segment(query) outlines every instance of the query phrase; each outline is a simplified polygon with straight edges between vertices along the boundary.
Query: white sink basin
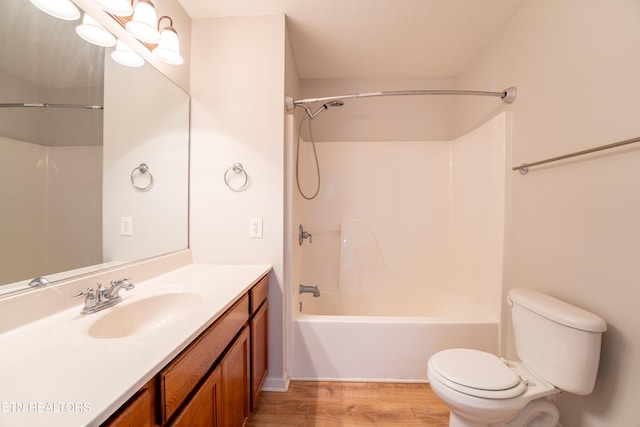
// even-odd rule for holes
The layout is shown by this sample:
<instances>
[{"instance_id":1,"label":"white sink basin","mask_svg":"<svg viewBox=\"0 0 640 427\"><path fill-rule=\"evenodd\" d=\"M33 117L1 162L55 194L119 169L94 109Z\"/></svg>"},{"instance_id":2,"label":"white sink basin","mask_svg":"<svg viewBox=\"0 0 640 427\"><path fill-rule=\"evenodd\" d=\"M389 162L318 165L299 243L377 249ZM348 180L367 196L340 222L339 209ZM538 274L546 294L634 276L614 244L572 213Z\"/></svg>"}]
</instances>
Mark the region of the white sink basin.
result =
<instances>
[{"instance_id":1,"label":"white sink basin","mask_svg":"<svg viewBox=\"0 0 640 427\"><path fill-rule=\"evenodd\" d=\"M150 332L176 321L190 313L202 303L202 297L196 294L181 292L176 292L152 296L118 307L107 309L108 313L95 321L89 328L87 332L92 338L118 338L129 337Z\"/></svg>"}]
</instances>

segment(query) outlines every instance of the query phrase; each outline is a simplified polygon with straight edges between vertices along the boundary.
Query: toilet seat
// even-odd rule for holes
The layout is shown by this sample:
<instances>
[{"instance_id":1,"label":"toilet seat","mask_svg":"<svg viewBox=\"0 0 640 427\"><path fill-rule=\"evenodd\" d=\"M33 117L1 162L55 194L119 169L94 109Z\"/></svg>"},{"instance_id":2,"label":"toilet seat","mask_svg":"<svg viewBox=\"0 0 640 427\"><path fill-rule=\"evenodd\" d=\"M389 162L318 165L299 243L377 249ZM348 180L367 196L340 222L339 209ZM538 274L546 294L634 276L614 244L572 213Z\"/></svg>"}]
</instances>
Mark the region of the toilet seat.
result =
<instances>
[{"instance_id":1,"label":"toilet seat","mask_svg":"<svg viewBox=\"0 0 640 427\"><path fill-rule=\"evenodd\" d=\"M521 395L527 388L519 376L500 359L492 354L481 351L469 349L447 349L439 352L432 356L430 363L433 372L441 383L454 390L471 396L489 399L508 399Z\"/></svg>"}]
</instances>

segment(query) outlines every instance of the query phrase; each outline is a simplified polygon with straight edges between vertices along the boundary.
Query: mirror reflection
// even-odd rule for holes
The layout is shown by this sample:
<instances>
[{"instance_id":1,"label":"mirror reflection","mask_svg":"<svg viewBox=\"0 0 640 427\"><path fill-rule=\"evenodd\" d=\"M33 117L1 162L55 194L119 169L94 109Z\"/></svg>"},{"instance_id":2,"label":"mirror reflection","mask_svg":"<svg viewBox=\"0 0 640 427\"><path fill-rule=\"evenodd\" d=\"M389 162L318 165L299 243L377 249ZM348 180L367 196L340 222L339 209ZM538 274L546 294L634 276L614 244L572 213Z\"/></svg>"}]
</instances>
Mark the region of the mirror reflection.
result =
<instances>
[{"instance_id":1,"label":"mirror reflection","mask_svg":"<svg viewBox=\"0 0 640 427\"><path fill-rule=\"evenodd\" d=\"M53 281L187 248L189 96L149 64L139 68L128 68L113 62L109 56L112 49L94 46L79 38L74 31L80 21L64 21L47 15L23 0L3 0L0 4L0 37L7 42L0 44L0 201L0 294L26 288L32 279L43 276Z\"/></svg>"}]
</instances>

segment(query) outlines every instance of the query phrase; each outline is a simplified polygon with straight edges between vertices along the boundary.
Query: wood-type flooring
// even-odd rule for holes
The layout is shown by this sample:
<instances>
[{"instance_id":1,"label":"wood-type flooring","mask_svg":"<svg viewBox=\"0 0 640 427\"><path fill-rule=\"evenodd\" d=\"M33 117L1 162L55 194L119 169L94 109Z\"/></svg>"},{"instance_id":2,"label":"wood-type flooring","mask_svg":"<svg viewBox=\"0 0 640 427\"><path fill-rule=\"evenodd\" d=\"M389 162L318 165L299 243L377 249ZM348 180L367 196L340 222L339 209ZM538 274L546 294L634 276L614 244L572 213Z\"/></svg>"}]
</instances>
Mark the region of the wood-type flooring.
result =
<instances>
[{"instance_id":1,"label":"wood-type flooring","mask_svg":"<svg viewBox=\"0 0 640 427\"><path fill-rule=\"evenodd\" d=\"M345 426L401 426L406 427L415 426L448 427L449 411L447 407L432 391L429 384L380 383L292 381L287 392L263 392L257 408L249 419L247 427L322 427Z\"/></svg>"}]
</instances>

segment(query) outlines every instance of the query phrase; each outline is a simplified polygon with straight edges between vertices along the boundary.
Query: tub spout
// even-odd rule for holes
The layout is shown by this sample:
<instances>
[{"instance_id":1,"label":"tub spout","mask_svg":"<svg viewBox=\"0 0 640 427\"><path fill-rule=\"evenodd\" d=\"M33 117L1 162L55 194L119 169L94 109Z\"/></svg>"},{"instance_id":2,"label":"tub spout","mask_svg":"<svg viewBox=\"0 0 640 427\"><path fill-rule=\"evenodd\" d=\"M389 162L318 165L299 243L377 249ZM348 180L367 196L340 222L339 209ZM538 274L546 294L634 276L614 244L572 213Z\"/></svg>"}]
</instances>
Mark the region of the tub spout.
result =
<instances>
[{"instance_id":1,"label":"tub spout","mask_svg":"<svg viewBox=\"0 0 640 427\"><path fill-rule=\"evenodd\" d=\"M300 284L299 287L299 292L300 294L305 293L312 293L314 297L318 297L320 296L320 292L317 286L309 286Z\"/></svg>"}]
</instances>

